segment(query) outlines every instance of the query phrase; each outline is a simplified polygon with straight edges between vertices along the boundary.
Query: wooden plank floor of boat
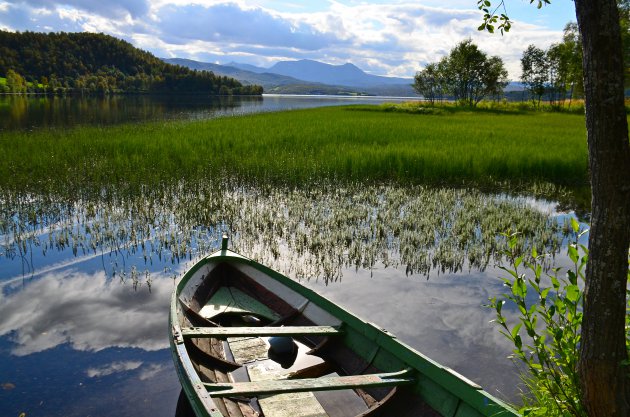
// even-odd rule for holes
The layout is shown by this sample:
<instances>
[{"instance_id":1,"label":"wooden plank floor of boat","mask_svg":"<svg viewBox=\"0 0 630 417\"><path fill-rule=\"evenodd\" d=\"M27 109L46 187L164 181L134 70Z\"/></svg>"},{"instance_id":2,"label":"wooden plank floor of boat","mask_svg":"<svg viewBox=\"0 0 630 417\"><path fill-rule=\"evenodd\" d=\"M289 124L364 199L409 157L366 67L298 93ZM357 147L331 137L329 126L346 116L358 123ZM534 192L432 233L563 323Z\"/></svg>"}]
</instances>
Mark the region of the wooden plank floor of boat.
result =
<instances>
[{"instance_id":1,"label":"wooden plank floor of boat","mask_svg":"<svg viewBox=\"0 0 630 417\"><path fill-rule=\"evenodd\" d=\"M247 373L250 381L254 382L280 378L285 371L267 358L267 345L260 337L250 337L248 338L236 338L228 340L235 361L246 364ZM313 393L307 392L262 396L258 397L258 401L265 416L272 417L328 417L327 413L317 400Z\"/></svg>"},{"instance_id":2,"label":"wooden plank floor of boat","mask_svg":"<svg viewBox=\"0 0 630 417\"><path fill-rule=\"evenodd\" d=\"M265 417L317 417L338 416L356 416L367 410L367 406L364 401L351 390L342 391L307 392L261 396L257 398ZM245 363L248 379L253 382L284 378L295 370L295 368L284 369L277 363L267 358L267 344L260 337L228 339L229 347L236 362ZM320 357L304 354L308 349L305 345L300 345L299 364L295 366L302 369L316 366L325 363Z\"/></svg>"}]
</instances>

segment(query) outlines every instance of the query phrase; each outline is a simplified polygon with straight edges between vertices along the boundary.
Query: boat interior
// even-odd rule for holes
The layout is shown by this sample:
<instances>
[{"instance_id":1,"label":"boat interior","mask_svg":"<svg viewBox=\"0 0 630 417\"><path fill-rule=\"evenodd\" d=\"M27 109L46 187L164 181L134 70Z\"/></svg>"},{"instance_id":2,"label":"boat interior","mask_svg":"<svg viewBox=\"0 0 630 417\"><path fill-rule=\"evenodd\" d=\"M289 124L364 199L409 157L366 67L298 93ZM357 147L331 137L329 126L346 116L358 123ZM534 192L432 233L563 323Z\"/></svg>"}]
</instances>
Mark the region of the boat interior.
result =
<instances>
[{"instance_id":1,"label":"boat interior","mask_svg":"<svg viewBox=\"0 0 630 417\"><path fill-rule=\"evenodd\" d=\"M194 368L219 412L226 417L299 417L440 416L414 393L418 373L385 349L368 335L361 335L361 330L351 327L333 312L245 262L209 262L194 273L177 295L177 320L186 350Z\"/></svg>"}]
</instances>

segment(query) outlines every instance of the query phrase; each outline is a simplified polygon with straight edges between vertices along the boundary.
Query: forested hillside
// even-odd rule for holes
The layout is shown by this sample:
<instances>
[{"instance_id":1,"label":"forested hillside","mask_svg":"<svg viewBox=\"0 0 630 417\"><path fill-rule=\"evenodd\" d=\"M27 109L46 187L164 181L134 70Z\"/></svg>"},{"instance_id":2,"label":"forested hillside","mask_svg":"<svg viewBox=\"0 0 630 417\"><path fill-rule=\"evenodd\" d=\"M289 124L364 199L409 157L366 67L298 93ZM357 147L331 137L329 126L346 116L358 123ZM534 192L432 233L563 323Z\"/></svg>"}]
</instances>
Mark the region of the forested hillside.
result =
<instances>
[{"instance_id":1,"label":"forested hillside","mask_svg":"<svg viewBox=\"0 0 630 417\"><path fill-rule=\"evenodd\" d=\"M168 64L149 53L136 48L127 42L108 35L89 33L60 33L14 32L0 31L0 77L6 78L0 84L0 92L98 93L103 94L124 92L128 93L157 92L173 93L180 92L228 95L233 94L262 94L262 86L244 86L233 78L216 76L212 72L192 70L181 66Z\"/></svg>"}]
</instances>

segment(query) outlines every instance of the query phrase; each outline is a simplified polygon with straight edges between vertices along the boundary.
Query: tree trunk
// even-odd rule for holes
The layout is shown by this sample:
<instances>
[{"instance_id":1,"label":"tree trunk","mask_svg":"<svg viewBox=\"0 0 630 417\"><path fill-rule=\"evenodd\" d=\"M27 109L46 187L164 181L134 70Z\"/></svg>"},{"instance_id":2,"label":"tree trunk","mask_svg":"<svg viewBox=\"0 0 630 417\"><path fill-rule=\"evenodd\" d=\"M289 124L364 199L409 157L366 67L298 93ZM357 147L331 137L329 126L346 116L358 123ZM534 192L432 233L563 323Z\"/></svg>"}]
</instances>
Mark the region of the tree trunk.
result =
<instances>
[{"instance_id":1,"label":"tree trunk","mask_svg":"<svg viewBox=\"0 0 630 417\"><path fill-rule=\"evenodd\" d=\"M618 11L615 0L575 0L577 19L582 38L584 79L590 174L592 190L592 213L589 243L589 259L587 267L579 367L582 385L584 403L589 415L610 417L630 415L630 384L628 379L629 367L621 362L628 359L625 343L626 290L628 267L628 249L630 245L630 150L627 121L624 104L623 63Z\"/></svg>"}]
</instances>

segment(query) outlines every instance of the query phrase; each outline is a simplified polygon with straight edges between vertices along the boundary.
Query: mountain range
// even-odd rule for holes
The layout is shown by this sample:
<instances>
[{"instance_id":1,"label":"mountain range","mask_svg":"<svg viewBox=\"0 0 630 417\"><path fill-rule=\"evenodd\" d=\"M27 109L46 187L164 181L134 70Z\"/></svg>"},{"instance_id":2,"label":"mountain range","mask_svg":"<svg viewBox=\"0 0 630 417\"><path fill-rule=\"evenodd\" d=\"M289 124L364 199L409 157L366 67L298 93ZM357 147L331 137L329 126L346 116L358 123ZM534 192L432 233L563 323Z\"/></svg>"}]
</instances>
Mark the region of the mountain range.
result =
<instances>
[{"instance_id":1,"label":"mountain range","mask_svg":"<svg viewBox=\"0 0 630 417\"><path fill-rule=\"evenodd\" d=\"M268 68L233 62L223 65L178 58L162 59L167 63L179 65L192 69L212 71L216 75L232 77L247 85L252 84L261 85L266 93L291 94L324 94L400 96L417 97L416 91L411 86L413 79L377 76L366 73L351 63L340 65L332 65L310 60L288 61L281 61Z\"/></svg>"}]
</instances>

